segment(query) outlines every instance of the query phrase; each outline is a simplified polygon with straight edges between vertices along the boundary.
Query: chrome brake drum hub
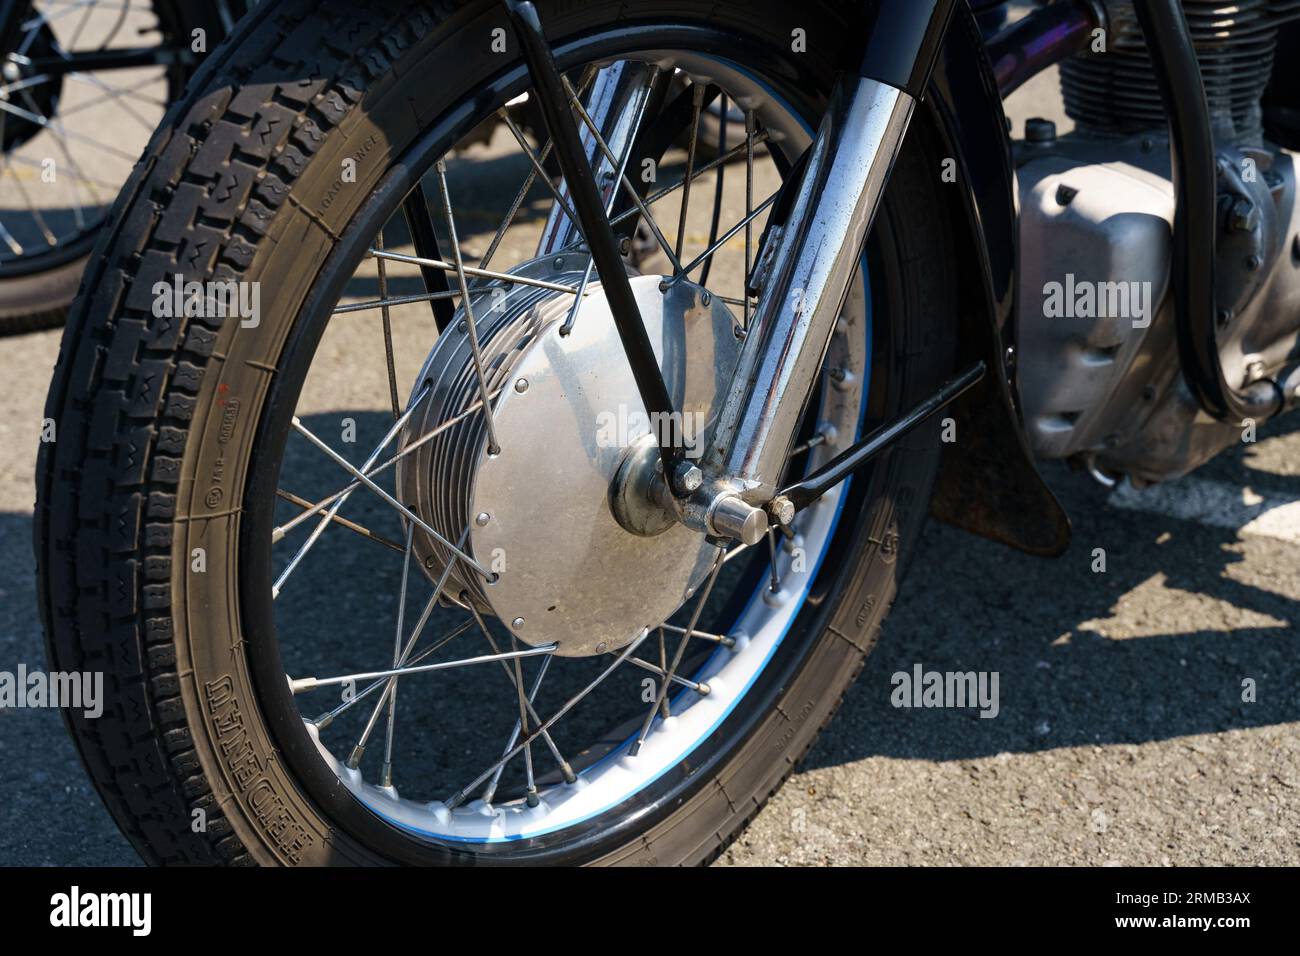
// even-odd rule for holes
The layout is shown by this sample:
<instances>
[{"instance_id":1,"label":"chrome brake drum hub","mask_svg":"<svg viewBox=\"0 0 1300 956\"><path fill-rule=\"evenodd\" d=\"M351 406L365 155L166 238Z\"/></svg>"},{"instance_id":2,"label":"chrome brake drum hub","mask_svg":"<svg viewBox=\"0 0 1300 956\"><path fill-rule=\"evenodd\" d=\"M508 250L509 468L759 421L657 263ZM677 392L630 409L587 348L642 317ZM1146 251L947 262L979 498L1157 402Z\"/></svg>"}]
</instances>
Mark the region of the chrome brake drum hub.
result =
<instances>
[{"instance_id":1,"label":"chrome brake drum hub","mask_svg":"<svg viewBox=\"0 0 1300 956\"><path fill-rule=\"evenodd\" d=\"M495 395L493 420L500 451L490 455L484 416L473 412L399 462L397 480L402 499L425 521L454 543L469 529L464 549L497 577L489 582L459 559L453 564L444 593L470 602L507 623L520 640L531 645L557 644L560 656L589 656L617 650L669 616L696 591L717 552L702 535L674 521L650 534L632 534L614 517L615 480L628 460L644 456L651 428L599 283L592 282L568 336L558 334L572 302L571 295L523 285L480 287L470 293L490 394ZM662 292L659 276L638 276L630 281L680 420L673 423L691 455L704 450L740 353L731 313L717 297L684 280ZM403 449L473 405L480 395L462 311L437 342L416 382L432 386L400 438ZM587 257L573 253L533 260L512 270L515 274L578 286ZM418 529L414 537L414 553L430 577L437 581L450 557L447 549Z\"/></svg>"}]
</instances>

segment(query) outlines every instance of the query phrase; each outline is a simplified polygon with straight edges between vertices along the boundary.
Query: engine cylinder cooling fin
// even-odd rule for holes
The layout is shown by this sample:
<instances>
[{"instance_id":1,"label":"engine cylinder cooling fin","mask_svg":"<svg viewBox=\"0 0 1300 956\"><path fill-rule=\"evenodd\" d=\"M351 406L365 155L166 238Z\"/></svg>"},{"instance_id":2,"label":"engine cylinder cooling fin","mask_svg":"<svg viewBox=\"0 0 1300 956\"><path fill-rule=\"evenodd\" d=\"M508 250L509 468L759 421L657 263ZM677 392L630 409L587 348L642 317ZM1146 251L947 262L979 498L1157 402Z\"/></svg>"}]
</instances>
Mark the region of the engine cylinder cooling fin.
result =
<instances>
[{"instance_id":1,"label":"engine cylinder cooling fin","mask_svg":"<svg viewBox=\"0 0 1300 956\"><path fill-rule=\"evenodd\" d=\"M1258 144L1263 140L1263 117L1260 102L1272 72L1280 26L1300 17L1300 0L1183 0L1183 6L1201 70L1216 137L1221 143ZM1105 52L1085 52L1061 63L1061 84L1065 108L1082 133L1110 137L1165 130L1167 123L1151 61L1131 0L1105 0L1109 24Z\"/></svg>"}]
</instances>

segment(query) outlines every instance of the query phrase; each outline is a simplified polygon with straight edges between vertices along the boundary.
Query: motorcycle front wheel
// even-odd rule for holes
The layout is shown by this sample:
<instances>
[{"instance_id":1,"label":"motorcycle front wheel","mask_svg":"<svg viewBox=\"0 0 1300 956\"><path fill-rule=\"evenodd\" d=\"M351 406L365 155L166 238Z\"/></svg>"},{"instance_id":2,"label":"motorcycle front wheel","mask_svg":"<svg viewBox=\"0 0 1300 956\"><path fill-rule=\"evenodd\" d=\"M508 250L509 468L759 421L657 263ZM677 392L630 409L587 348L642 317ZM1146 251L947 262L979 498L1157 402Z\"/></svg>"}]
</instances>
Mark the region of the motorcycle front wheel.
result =
<instances>
[{"instance_id":1,"label":"motorcycle front wheel","mask_svg":"<svg viewBox=\"0 0 1300 956\"><path fill-rule=\"evenodd\" d=\"M105 671L109 698L99 719L64 712L88 772L117 823L147 862L240 864L705 863L715 858L782 784L836 709L878 636L925 514L938 457L937 430L925 427L758 546L720 548L680 526L641 536L620 530L604 488L647 434L582 243L545 244L566 190L545 176L547 145L503 124L488 145L456 145L531 90L500 3L358 5L289 1L259 4L157 133L120 199L69 325L46 409L59 437L40 450L35 540L50 668ZM771 196L811 141L833 79L828 67L844 26L829 4L682 2L538 4L558 64L583 98L598 70L620 65L644 80L631 98L632 148L595 163L625 235L648 213L661 248L629 271L670 383L707 430L754 303L746 289ZM952 240L937 192L942 158L934 131L918 116L904 146L787 469L804 473L931 392L952 368ZM766 150L749 149L717 190L688 133L719 95L749 111ZM711 201L751 226L717 236ZM224 315L203 308L217 284L228 290Z\"/></svg>"}]
</instances>

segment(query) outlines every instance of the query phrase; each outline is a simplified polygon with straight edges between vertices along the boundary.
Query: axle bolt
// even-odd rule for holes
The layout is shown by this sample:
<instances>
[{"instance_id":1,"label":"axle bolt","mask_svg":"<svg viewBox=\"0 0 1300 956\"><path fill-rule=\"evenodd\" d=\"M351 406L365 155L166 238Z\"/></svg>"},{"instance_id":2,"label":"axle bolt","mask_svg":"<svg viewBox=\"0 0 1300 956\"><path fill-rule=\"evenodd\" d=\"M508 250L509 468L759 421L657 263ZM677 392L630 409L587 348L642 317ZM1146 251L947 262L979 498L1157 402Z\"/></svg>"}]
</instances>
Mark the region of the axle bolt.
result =
<instances>
[{"instance_id":1,"label":"axle bolt","mask_svg":"<svg viewBox=\"0 0 1300 956\"><path fill-rule=\"evenodd\" d=\"M778 525L787 526L793 521L796 511L794 503L786 496L782 495L774 498L767 504L767 510L769 515Z\"/></svg>"},{"instance_id":2,"label":"axle bolt","mask_svg":"<svg viewBox=\"0 0 1300 956\"><path fill-rule=\"evenodd\" d=\"M514 384L514 389L517 393L522 394L528 390L529 386L528 380L524 378L519 378Z\"/></svg>"},{"instance_id":3,"label":"axle bolt","mask_svg":"<svg viewBox=\"0 0 1300 956\"><path fill-rule=\"evenodd\" d=\"M688 461L679 461L675 467L674 479L677 490L687 494L693 493L700 487L703 481L702 469Z\"/></svg>"}]
</instances>

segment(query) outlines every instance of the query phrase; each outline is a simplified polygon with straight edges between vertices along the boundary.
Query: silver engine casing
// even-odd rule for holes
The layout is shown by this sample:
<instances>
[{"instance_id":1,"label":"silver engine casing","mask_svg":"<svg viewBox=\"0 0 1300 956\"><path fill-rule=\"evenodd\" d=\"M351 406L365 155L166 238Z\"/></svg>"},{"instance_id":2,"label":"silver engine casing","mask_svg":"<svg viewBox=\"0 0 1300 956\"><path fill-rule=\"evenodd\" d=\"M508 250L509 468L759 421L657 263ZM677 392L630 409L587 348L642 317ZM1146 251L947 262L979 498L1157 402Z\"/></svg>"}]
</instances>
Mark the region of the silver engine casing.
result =
<instances>
[{"instance_id":1,"label":"silver engine casing","mask_svg":"<svg viewBox=\"0 0 1300 956\"><path fill-rule=\"evenodd\" d=\"M1018 327L1018 370L1025 422L1032 449L1043 458L1071 458L1141 483L1161 481L1187 473L1242 436L1240 426L1216 422L1199 409L1181 379L1170 286L1174 201L1166 139L1149 136L1107 140L1071 135L1040 144L1017 143L1020 216L1020 274ZM1222 209L1216 277L1220 312L1219 343L1226 377L1238 385L1272 376L1300 353L1300 214L1296 200L1296 158L1284 150L1220 148L1221 187L1254 210L1237 217L1231 204ZM1073 289L1078 309L1058 310ZM1087 309L1087 289L1092 289L1092 310Z\"/></svg>"}]
</instances>

